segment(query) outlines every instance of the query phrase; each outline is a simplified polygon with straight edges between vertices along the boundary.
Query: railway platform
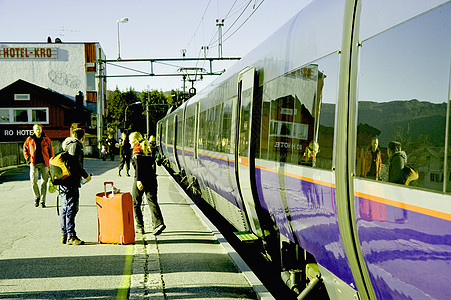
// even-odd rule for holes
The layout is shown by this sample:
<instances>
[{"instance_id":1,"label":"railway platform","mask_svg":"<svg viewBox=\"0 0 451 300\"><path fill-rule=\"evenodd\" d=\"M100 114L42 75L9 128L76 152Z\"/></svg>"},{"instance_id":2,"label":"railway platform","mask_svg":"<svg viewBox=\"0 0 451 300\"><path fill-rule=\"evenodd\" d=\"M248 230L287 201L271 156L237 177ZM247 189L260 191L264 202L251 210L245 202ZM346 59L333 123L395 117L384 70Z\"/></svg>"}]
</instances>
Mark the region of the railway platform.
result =
<instances>
[{"instance_id":1,"label":"railway platform","mask_svg":"<svg viewBox=\"0 0 451 300\"><path fill-rule=\"evenodd\" d=\"M118 161L105 161L87 158L84 166L92 175L92 181L80 188L80 206L76 221L76 229L78 237L85 241L85 245L76 246L62 245L56 206L56 194L48 194L46 208L35 208L29 180L28 166L0 172L0 273L0 299L76 299L144 299L274 299L218 231L173 181L163 168L158 168L158 199L167 227L159 237L151 234L150 218L147 205L144 209L146 234L136 233L135 245L125 245L100 244L97 240L97 216L95 198L97 193L103 192L103 182L110 181L123 192L128 192L133 182L133 169L128 176L118 176Z\"/></svg>"}]
</instances>

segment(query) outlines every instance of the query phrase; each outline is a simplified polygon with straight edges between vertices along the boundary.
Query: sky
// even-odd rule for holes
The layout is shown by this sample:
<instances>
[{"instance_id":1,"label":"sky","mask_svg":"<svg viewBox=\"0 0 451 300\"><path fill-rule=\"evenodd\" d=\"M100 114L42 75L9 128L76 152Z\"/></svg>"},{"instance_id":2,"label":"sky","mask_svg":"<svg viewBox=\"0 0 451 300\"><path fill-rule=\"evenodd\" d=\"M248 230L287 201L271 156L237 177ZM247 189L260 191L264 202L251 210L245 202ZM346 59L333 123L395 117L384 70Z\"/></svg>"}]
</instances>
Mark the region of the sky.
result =
<instances>
[{"instance_id":1,"label":"sky","mask_svg":"<svg viewBox=\"0 0 451 300\"><path fill-rule=\"evenodd\" d=\"M128 23L119 23L120 55L122 59L181 58L181 49L186 49L186 57L218 57L218 27L215 19L224 19L222 57L243 57L256 47L308 4L311 0L148 0L79 0L75 1L63 0L0 0L0 42L46 42L49 36L53 41L58 37L64 42L99 42L108 60L115 60L118 56L118 19L129 18ZM119 89L125 91L131 88L137 91L154 90L168 91L172 89L182 89L182 77L149 77L108 77L107 82L109 90ZM132 74L141 74L122 68L127 67L146 73L150 72L150 63L128 63L120 62L118 67L108 63L107 75ZM209 63L197 62L186 64L178 62L154 65L154 74L180 73L180 67L202 67L209 70ZM206 76L194 82L194 86L199 92L218 76ZM217 72L228 68L234 61L213 62L213 72ZM207 54L201 50L201 46L208 46ZM190 88L191 84L187 83L186 89Z\"/></svg>"}]
</instances>

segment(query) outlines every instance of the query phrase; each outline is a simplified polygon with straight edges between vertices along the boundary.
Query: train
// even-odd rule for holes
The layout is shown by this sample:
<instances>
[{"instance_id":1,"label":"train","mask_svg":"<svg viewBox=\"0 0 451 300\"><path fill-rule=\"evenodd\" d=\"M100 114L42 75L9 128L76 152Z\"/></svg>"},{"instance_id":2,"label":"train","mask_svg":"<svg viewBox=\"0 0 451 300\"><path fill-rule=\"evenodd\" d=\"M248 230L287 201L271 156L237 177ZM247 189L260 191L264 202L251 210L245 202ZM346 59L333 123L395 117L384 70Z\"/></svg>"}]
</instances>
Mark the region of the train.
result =
<instances>
[{"instance_id":1,"label":"train","mask_svg":"<svg viewBox=\"0 0 451 300\"><path fill-rule=\"evenodd\" d=\"M157 143L166 165L178 176L183 184L225 218L233 227L239 240L257 245L260 253L275 266L284 282L302 299L322 287L332 299L449 299L451 270L451 169L450 130L451 2L440 0L429 1L415 0L314 0L265 41L227 70L207 87L167 113L156 125ZM394 182L390 179L394 156L388 145L394 141L400 144L405 162L417 173L411 182ZM374 156L373 140L379 155Z\"/></svg>"}]
</instances>

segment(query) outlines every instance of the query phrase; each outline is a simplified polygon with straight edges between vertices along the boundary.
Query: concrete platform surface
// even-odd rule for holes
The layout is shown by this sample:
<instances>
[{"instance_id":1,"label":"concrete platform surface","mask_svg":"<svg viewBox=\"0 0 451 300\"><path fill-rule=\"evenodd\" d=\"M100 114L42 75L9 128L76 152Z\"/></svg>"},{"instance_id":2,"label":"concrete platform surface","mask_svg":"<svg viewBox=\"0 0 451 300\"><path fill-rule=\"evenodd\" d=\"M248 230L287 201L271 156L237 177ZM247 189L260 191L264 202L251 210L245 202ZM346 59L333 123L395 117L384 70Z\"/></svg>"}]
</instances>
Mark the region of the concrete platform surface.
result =
<instances>
[{"instance_id":1,"label":"concrete platform surface","mask_svg":"<svg viewBox=\"0 0 451 300\"><path fill-rule=\"evenodd\" d=\"M103 182L111 181L123 192L129 192L133 183L133 170L129 171L132 177L127 177L125 170L118 176L118 161L105 161L90 158L85 160L85 168L94 178L80 189L80 209L76 219L76 229L78 237L86 242L84 246L61 245L60 222L56 210L56 193L47 195L47 208L35 208L27 167L6 170L0 173L0 299L47 299L206 299L271 299L271 296L216 229L174 183L162 167L158 169L158 199L167 227L157 238L151 232L151 222L147 206L144 207L146 231L144 235L137 233L134 245L98 244L97 214L95 198L97 193L103 192Z\"/></svg>"}]
</instances>

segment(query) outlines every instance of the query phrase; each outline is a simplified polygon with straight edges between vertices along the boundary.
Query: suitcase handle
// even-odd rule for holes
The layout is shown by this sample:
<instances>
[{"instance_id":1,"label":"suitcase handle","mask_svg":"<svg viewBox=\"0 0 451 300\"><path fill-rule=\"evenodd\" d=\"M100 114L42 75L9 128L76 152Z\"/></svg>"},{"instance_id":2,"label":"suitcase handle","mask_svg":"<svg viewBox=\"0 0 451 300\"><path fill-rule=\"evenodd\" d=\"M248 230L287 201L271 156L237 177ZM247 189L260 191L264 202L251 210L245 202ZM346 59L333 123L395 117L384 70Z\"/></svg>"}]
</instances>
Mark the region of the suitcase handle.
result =
<instances>
[{"instance_id":1,"label":"suitcase handle","mask_svg":"<svg viewBox=\"0 0 451 300\"><path fill-rule=\"evenodd\" d=\"M112 189L111 191L112 193L113 198L114 196L114 186L113 182L104 182L104 197L107 198L107 185L110 184Z\"/></svg>"}]
</instances>

